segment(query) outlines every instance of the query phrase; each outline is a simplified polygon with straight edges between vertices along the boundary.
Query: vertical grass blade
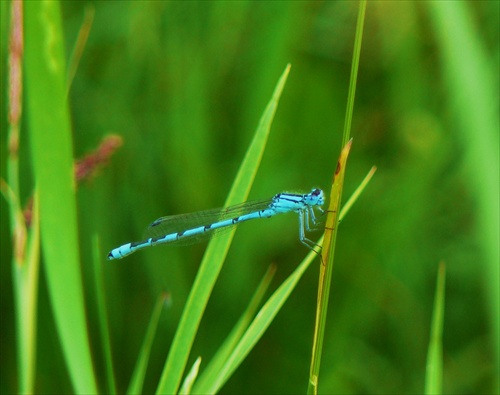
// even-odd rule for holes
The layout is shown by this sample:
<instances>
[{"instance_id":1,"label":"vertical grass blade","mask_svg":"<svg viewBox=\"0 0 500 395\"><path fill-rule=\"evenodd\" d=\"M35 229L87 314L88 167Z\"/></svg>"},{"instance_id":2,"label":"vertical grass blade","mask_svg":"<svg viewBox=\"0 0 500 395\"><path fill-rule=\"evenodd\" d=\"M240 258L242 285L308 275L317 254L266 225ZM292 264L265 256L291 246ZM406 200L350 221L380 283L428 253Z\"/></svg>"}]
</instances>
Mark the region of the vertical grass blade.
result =
<instances>
[{"instance_id":1,"label":"vertical grass blade","mask_svg":"<svg viewBox=\"0 0 500 395\"><path fill-rule=\"evenodd\" d=\"M445 264L441 261L439 268L437 279L436 291L435 298L429 345L427 358L426 375L425 394L442 394L442 373L443 369L442 350L442 341L444 310L445 286Z\"/></svg>"},{"instance_id":2,"label":"vertical grass blade","mask_svg":"<svg viewBox=\"0 0 500 395\"><path fill-rule=\"evenodd\" d=\"M75 184L73 176L72 146L68 107L66 102L65 67L59 3L54 1L25 2L25 62L27 101L27 116L29 123L34 173L39 193L41 241L48 288L56 325L68 369L75 391L81 393L97 393L89 347L89 342L85 317L82 283L79 262L79 253L75 193Z\"/></svg>"},{"instance_id":3,"label":"vertical grass blade","mask_svg":"<svg viewBox=\"0 0 500 395\"><path fill-rule=\"evenodd\" d=\"M308 394L317 394L320 367L329 296L333 266L335 245L340 213L340 207L346 163L352 142L350 138L350 132L354 107L355 94L362 40L366 6L366 1L361 1L359 6L354 47L349 89L343 135L343 148L338 161L334 176L326 222L324 240L322 250L322 264L320 268L317 308L308 386Z\"/></svg>"},{"instance_id":4,"label":"vertical grass blade","mask_svg":"<svg viewBox=\"0 0 500 395\"><path fill-rule=\"evenodd\" d=\"M31 219L31 226L27 226L22 210L19 183L20 179L19 168L20 128L22 109L23 80L24 28L23 5L22 1L14 1L10 3L11 9L10 20L9 43L8 95L9 99L8 118L9 129L8 134L8 147L9 153L7 162L8 176L8 185L4 180L0 180L0 189L9 205L10 229L13 247L12 268L16 323L16 336L18 379L18 392L23 393L33 393L36 367L36 351L37 307L39 276L39 243L40 239L39 226L38 196L34 195Z\"/></svg>"},{"instance_id":5,"label":"vertical grass blade","mask_svg":"<svg viewBox=\"0 0 500 395\"><path fill-rule=\"evenodd\" d=\"M452 116L457 120L457 132L461 134L466 143L465 147L469 168L473 169L468 175L477 203L477 219L478 239L481 244L486 259L484 267L477 268L483 272L487 288L490 309L492 342L494 342L496 371L500 371L500 295L500 250L499 246L500 234L500 182L499 131L498 59L489 59L486 48L480 40L481 34L474 26L471 16L472 4L467 2L445 2L436 1L427 3L434 26L442 60L442 73L446 79L449 95L448 99ZM500 381L496 390L500 392Z\"/></svg>"},{"instance_id":6,"label":"vertical grass blade","mask_svg":"<svg viewBox=\"0 0 500 395\"><path fill-rule=\"evenodd\" d=\"M350 81L347 101L346 114L343 133L342 146L344 147L350 139L350 133L354 108L355 95L357 83L357 77L359 66L364 24L366 9L366 0L362 0L359 5L354 47L352 60Z\"/></svg>"},{"instance_id":7,"label":"vertical grass blade","mask_svg":"<svg viewBox=\"0 0 500 395\"><path fill-rule=\"evenodd\" d=\"M333 268L333 261L336 237L340 214L340 204L342 193L345 170L347 160L352 142L351 139L343 149L338 160L337 167L335 172L326 221L324 238L322 246L322 256L320 270L318 294L317 307L315 323L308 389L308 394L318 394L318 389L319 371L320 367L327 312L328 307L329 293Z\"/></svg>"},{"instance_id":8,"label":"vertical grass blade","mask_svg":"<svg viewBox=\"0 0 500 395\"><path fill-rule=\"evenodd\" d=\"M215 282L221 269L234 234L234 230L225 235L214 239L210 242L193 285L173 341L166 364L164 368L157 392L170 394L177 393L182 377L197 330ZM268 138L272 121L291 66L288 65L277 84L272 97L262 116L251 144L241 165L226 202L226 206L246 200L260 163Z\"/></svg>"},{"instance_id":9,"label":"vertical grass blade","mask_svg":"<svg viewBox=\"0 0 500 395\"><path fill-rule=\"evenodd\" d=\"M16 342L18 358L19 393L33 393L34 386L36 359L37 300L38 292L40 259L39 254L40 244L38 198L37 194L34 195L30 230L27 232L21 211L16 211L17 204L13 192L9 198L11 212L15 212L13 223L14 227L14 240L15 244L21 233L27 234L27 243L22 249L22 254L17 251L13 258L13 279L16 311L16 327L17 337ZM7 185L2 182L2 192L8 196Z\"/></svg>"}]
</instances>

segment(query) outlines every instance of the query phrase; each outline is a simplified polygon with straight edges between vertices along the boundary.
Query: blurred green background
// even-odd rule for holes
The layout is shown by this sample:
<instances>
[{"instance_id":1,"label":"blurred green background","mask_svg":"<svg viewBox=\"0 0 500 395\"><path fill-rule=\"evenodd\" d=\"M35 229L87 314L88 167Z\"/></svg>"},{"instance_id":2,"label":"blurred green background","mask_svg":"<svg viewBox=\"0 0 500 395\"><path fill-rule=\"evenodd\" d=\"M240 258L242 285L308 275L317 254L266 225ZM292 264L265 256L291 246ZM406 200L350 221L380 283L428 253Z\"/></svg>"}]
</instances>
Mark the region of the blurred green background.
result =
<instances>
[{"instance_id":1,"label":"blurred green background","mask_svg":"<svg viewBox=\"0 0 500 395\"><path fill-rule=\"evenodd\" d=\"M498 185L499 2L448 2L448 13L432 2L368 2L352 130L353 143L346 173L345 200L374 164L379 171L340 227L319 389L325 393L420 393L424 387L426 358L438 263L443 260L447 266L444 332L444 366L443 389L445 393L493 393L498 391L498 286ZM119 134L124 144L95 177L78 188L80 251L92 349L98 378L103 380L102 350L97 336L96 311L91 266L92 235L99 234L104 261L107 251L125 242L139 239L145 226L159 216L222 206L260 117L287 62L293 65L276 114L266 152L250 199L268 198L280 191L309 191L313 186L328 190L340 149L358 4L354 2L303 1L219 2L61 2L68 60L87 10L94 9L94 21L69 93L75 160L96 148L106 134ZM205 246L201 244L183 248L160 247L137 253L120 262L105 263L104 273L118 390L125 391L157 296L163 291L169 292L173 303L163 314L145 384L146 393L154 390ZM238 230L205 315L188 366L200 355L207 361L228 334L270 263L279 265L272 289L290 274L308 251L298 242L297 219L293 215L242 225ZM225 387L223 393L295 393L305 391L308 379L319 267L313 264L267 333ZM63 393L72 391L53 321L42 265L39 298L36 392ZM16 392L17 383L10 237L6 202L1 198L1 393ZM5 179L7 150L6 84L9 2L2 2L2 58L1 175ZM21 189L26 201L34 189L26 122L22 123L20 151Z\"/></svg>"}]
</instances>

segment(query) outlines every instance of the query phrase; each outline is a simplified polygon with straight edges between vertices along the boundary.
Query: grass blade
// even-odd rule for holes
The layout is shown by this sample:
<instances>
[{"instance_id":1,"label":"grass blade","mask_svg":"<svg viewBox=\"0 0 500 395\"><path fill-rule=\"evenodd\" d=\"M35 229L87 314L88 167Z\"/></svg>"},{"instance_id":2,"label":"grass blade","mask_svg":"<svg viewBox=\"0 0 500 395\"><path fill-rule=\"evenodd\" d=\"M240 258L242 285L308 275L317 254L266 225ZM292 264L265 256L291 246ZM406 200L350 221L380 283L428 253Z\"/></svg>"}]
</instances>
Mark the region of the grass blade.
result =
<instances>
[{"instance_id":1,"label":"grass blade","mask_svg":"<svg viewBox=\"0 0 500 395\"><path fill-rule=\"evenodd\" d=\"M58 2L26 2L25 7L25 23L26 45L25 59L28 115L31 137L34 173L39 193L41 239L49 294L56 324L66 362L75 391L82 393L97 393L97 388L90 353L84 306L82 283L79 261L79 251L77 231L77 221L73 167L71 134L68 109L66 100L65 69L60 11Z\"/></svg>"},{"instance_id":2,"label":"grass blade","mask_svg":"<svg viewBox=\"0 0 500 395\"><path fill-rule=\"evenodd\" d=\"M69 93L69 91L77 70L86 44L88 39L93 22L95 13L95 9L92 4L88 4L85 9L84 21L81 27L72 53L70 57L70 63L68 68L67 85L67 89Z\"/></svg>"},{"instance_id":3,"label":"grass blade","mask_svg":"<svg viewBox=\"0 0 500 395\"><path fill-rule=\"evenodd\" d=\"M361 48L366 7L366 0L362 0L359 5L358 15L355 38L354 48L351 69L351 75L348 96L345 121L343 135L342 146L344 147L348 142L350 138L350 133L354 108L355 95L357 82L357 77L359 66Z\"/></svg>"},{"instance_id":4,"label":"grass blade","mask_svg":"<svg viewBox=\"0 0 500 395\"><path fill-rule=\"evenodd\" d=\"M330 286L333 269L334 254L340 211L340 207L346 163L352 141L349 139L354 107L355 94L361 47L366 7L366 1L361 1L359 6L349 89L343 136L343 148L338 161L334 176L326 222L324 241L322 251L322 264L320 268L317 308L308 386L308 394L318 394L318 381L326 320Z\"/></svg>"},{"instance_id":5,"label":"grass blade","mask_svg":"<svg viewBox=\"0 0 500 395\"><path fill-rule=\"evenodd\" d=\"M23 217L14 194L2 180L1 185L2 192L9 203L12 217L14 247L15 253L13 257L13 283L15 299L18 362L19 378L19 393L32 393L34 386L36 358L37 300L38 295L39 273L40 259L39 255L40 247L39 216L37 193L34 195L30 230L26 229ZM20 238L23 242L19 243ZM25 239L27 235L27 244Z\"/></svg>"},{"instance_id":6,"label":"grass blade","mask_svg":"<svg viewBox=\"0 0 500 395\"><path fill-rule=\"evenodd\" d=\"M445 281L446 265L442 262L440 262L437 280L436 290L430 338L427 359L426 375L425 394L442 394L442 373L443 369L442 348L442 339L444 315Z\"/></svg>"},{"instance_id":7,"label":"grass blade","mask_svg":"<svg viewBox=\"0 0 500 395\"><path fill-rule=\"evenodd\" d=\"M245 333L223 366L216 380L208 390L207 393L216 393L228 379L249 353L267 329L295 287L302 275L317 255L315 251L311 251L304 260L273 294L264 305L250 325Z\"/></svg>"},{"instance_id":8,"label":"grass blade","mask_svg":"<svg viewBox=\"0 0 500 395\"><path fill-rule=\"evenodd\" d=\"M223 369L224 365L229 358L231 354L235 349L238 343L247 329L259 306L265 293L268 288L276 270L276 265L271 265L265 274L261 282L257 288L247 308L233 329L201 375L194 388L194 393L209 393L214 384L219 378L220 373Z\"/></svg>"},{"instance_id":9,"label":"grass blade","mask_svg":"<svg viewBox=\"0 0 500 395\"><path fill-rule=\"evenodd\" d=\"M354 192L349 199L342 207L341 213L342 217L345 216L350 209L354 204L357 199L358 199L362 192L370 181L377 169L376 165L372 167L361 183ZM339 215L339 221L343 220L342 219Z\"/></svg>"},{"instance_id":10,"label":"grass blade","mask_svg":"<svg viewBox=\"0 0 500 395\"><path fill-rule=\"evenodd\" d=\"M40 260L39 254L40 244L38 196L34 195L30 224L28 225L21 208L19 164L20 136L20 124L22 111L23 77L23 56L24 46L23 3L20 1L10 2L11 6L9 40L9 81L8 85L9 99L9 111L8 120L9 126L8 139L9 154L7 163L8 173L8 184L0 178L0 189L9 205L9 210L11 229L10 229L13 247L12 268L16 323L16 338L18 373L18 389L20 393L34 393L36 366L36 352L37 308Z\"/></svg>"},{"instance_id":11,"label":"grass blade","mask_svg":"<svg viewBox=\"0 0 500 395\"><path fill-rule=\"evenodd\" d=\"M99 241L97 236L94 236L93 241L93 256L94 278L96 293L95 291L100 336L102 345L104 350L104 355L107 383L107 393L112 394L117 394L113 365L108 316L106 308L106 301L104 289L104 284L101 263L101 251L99 247Z\"/></svg>"},{"instance_id":12,"label":"grass blade","mask_svg":"<svg viewBox=\"0 0 500 395\"><path fill-rule=\"evenodd\" d=\"M179 392L181 394L189 394L191 393L191 389L197 377L199 370L199 369L201 362L201 357L198 357L191 368L187 375Z\"/></svg>"},{"instance_id":13,"label":"grass blade","mask_svg":"<svg viewBox=\"0 0 500 395\"><path fill-rule=\"evenodd\" d=\"M317 393L320 364L325 329L332 272L333 272L333 261L336 238L340 214L340 205L346 164L352 141L351 139L341 152L334 177L331 193L325 228L325 234L322 249L322 262L320 269L318 296L315 328L308 389L308 394Z\"/></svg>"},{"instance_id":14,"label":"grass blade","mask_svg":"<svg viewBox=\"0 0 500 395\"><path fill-rule=\"evenodd\" d=\"M168 294L164 293L159 296L153 311L139 355L129 386L127 390L127 394L138 394L143 393L143 385L154 338L163 306L168 302L169 298Z\"/></svg>"}]
</instances>

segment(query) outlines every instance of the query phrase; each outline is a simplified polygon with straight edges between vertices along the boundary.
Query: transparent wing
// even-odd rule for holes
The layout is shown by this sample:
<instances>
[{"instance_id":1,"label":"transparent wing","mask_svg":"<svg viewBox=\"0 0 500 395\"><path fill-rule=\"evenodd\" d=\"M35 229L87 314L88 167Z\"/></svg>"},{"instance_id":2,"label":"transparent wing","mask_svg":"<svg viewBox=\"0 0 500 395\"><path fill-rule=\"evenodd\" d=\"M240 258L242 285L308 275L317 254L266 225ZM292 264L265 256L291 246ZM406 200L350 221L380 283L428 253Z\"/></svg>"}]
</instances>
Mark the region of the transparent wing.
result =
<instances>
[{"instance_id":1,"label":"transparent wing","mask_svg":"<svg viewBox=\"0 0 500 395\"><path fill-rule=\"evenodd\" d=\"M161 217L152 222L144 232L144 239L153 238L159 238L166 235L188 230L203 226L209 225L223 220L235 218L249 213L266 209L272 203L272 199L266 199L266 200L247 202L225 208L221 208L213 209L191 213ZM211 238L233 228L234 225L221 228L212 229L169 243L175 245L188 245L197 243Z\"/></svg>"}]
</instances>

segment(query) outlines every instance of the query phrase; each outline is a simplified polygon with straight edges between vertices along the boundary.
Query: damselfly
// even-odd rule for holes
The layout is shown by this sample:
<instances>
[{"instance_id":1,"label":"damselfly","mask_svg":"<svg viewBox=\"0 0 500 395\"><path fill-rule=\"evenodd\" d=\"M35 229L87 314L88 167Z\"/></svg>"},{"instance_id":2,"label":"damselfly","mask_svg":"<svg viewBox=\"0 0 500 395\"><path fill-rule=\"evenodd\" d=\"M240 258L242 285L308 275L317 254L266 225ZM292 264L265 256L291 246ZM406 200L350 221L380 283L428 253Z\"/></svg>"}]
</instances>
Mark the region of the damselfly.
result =
<instances>
[{"instance_id":1,"label":"damselfly","mask_svg":"<svg viewBox=\"0 0 500 395\"><path fill-rule=\"evenodd\" d=\"M212 237L219 232L246 221L258 218L269 218L282 213L297 212L299 220L299 240L309 248L313 248L316 244L305 237L305 232L312 229L311 224L316 224L315 208L323 212L320 206L324 204L324 192L319 189L313 189L309 194L278 193L273 198L254 202L247 202L226 208L209 210L192 213L161 217L149 225L144 241L126 243L112 250L108 255L109 260L122 258L144 248L161 244L192 244Z\"/></svg>"}]
</instances>

